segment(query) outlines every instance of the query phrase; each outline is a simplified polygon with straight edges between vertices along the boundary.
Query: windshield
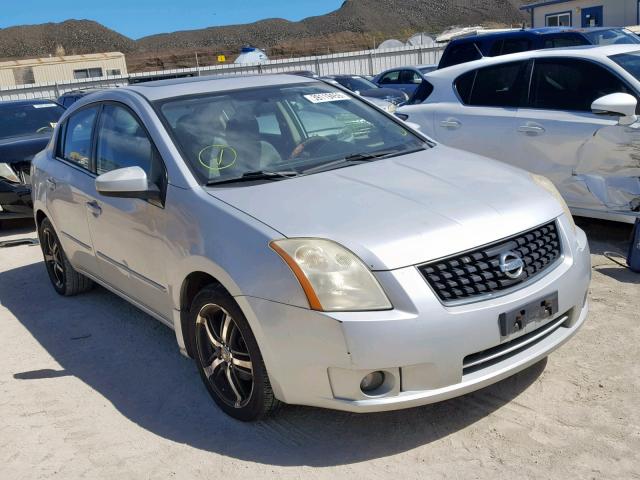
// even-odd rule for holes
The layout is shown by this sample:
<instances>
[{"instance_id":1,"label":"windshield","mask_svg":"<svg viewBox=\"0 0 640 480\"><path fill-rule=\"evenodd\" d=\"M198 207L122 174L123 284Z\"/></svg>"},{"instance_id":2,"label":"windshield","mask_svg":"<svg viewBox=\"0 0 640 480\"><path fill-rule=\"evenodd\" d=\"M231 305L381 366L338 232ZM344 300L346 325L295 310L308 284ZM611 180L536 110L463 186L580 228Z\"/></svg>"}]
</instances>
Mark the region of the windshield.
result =
<instances>
[{"instance_id":1,"label":"windshield","mask_svg":"<svg viewBox=\"0 0 640 480\"><path fill-rule=\"evenodd\" d=\"M640 81L640 50L635 52L615 55L608 57L623 68L635 78Z\"/></svg>"},{"instance_id":2,"label":"windshield","mask_svg":"<svg viewBox=\"0 0 640 480\"><path fill-rule=\"evenodd\" d=\"M337 77L335 80L340 84L346 88L352 91L362 91L379 88L379 86L370 81L361 77Z\"/></svg>"},{"instance_id":3,"label":"windshield","mask_svg":"<svg viewBox=\"0 0 640 480\"><path fill-rule=\"evenodd\" d=\"M41 133L51 133L60 117L64 111L62 107L54 103L16 104L9 103L5 104L0 104L0 138L4 138L26 136Z\"/></svg>"},{"instance_id":4,"label":"windshield","mask_svg":"<svg viewBox=\"0 0 640 480\"><path fill-rule=\"evenodd\" d=\"M229 181L256 172L287 172L287 176L322 170L323 166L340 168L340 163L377 155L398 155L427 147L423 140L373 107L329 85L315 82L311 83L251 89L160 101L160 110L165 122L184 157L203 182Z\"/></svg>"},{"instance_id":5,"label":"windshield","mask_svg":"<svg viewBox=\"0 0 640 480\"><path fill-rule=\"evenodd\" d=\"M589 31L583 31L582 34L588 39L591 44L596 45L632 44L640 44L640 38L631 32L620 28Z\"/></svg>"}]
</instances>

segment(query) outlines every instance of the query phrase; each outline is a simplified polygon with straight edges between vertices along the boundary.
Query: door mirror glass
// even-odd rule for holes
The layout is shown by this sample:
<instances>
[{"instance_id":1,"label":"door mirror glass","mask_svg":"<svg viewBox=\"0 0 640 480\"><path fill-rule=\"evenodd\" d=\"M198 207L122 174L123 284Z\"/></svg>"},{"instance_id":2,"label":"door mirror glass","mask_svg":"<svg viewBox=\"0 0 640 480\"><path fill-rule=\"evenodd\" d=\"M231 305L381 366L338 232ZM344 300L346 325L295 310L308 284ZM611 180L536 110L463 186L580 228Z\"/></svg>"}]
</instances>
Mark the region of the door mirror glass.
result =
<instances>
[{"instance_id":1,"label":"door mirror glass","mask_svg":"<svg viewBox=\"0 0 640 480\"><path fill-rule=\"evenodd\" d=\"M614 93L599 98L593 102L591 108L594 113L598 114L620 116L619 123L622 125L630 125L636 122L637 120L636 112L637 102L636 98L629 94L625 93Z\"/></svg>"},{"instance_id":2,"label":"door mirror glass","mask_svg":"<svg viewBox=\"0 0 640 480\"><path fill-rule=\"evenodd\" d=\"M101 195L112 197L151 199L159 197L159 191L157 187L149 185L147 176L145 172L141 167L133 166L112 170L97 177L95 181L96 189Z\"/></svg>"}]
</instances>

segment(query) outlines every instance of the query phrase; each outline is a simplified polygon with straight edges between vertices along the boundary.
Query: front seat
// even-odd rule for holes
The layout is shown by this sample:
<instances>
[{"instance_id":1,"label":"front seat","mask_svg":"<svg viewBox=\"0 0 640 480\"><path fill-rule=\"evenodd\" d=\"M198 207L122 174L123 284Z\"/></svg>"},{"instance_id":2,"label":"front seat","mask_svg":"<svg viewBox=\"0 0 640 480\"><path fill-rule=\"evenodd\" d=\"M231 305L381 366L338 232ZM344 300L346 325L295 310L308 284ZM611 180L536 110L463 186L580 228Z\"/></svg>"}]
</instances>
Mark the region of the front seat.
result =
<instances>
[{"instance_id":1,"label":"front seat","mask_svg":"<svg viewBox=\"0 0 640 480\"><path fill-rule=\"evenodd\" d=\"M282 161L281 156L272 144L261 139L259 129L259 125L257 119L253 116L241 113L237 113L227 123L225 133L226 144L232 148L237 152L236 167L241 171L253 171L272 168Z\"/></svg>"}]
</instances>

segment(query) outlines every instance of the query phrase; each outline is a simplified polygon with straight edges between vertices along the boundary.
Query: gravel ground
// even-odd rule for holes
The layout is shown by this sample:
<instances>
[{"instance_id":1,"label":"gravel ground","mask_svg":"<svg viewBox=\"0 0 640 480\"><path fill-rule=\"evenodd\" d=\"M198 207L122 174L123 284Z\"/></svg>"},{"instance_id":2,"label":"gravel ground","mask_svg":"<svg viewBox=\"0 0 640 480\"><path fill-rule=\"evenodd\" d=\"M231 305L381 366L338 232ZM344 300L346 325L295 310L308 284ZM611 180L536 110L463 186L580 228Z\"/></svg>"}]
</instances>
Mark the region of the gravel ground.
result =
<instances>
[{"instance_id":1,"label":"gravel ground","mask_svg":"<svg viewBox=\"0 0 640 480\"><path fill-rule=\"evenodd\" d=\"M590 237L593 266L590 318L575 338L544 361L511 378L467 396L434 405L397 412L357 415L303 407L288 407L270 421L244 425L225 416L212 404L192 362L179 355L172 331L101 288L75 298L58 297L48 283L38 246L22 246L0 249L0 479L83 478L228 478L389 478L521 478L640 479L640 277L614 264L601 255L606 250L624 250L630 230L626 226L603 222L581 222ZM28 223L4 225L0 239L34 237L33 227Z\"/></svg>"}]
</instances>

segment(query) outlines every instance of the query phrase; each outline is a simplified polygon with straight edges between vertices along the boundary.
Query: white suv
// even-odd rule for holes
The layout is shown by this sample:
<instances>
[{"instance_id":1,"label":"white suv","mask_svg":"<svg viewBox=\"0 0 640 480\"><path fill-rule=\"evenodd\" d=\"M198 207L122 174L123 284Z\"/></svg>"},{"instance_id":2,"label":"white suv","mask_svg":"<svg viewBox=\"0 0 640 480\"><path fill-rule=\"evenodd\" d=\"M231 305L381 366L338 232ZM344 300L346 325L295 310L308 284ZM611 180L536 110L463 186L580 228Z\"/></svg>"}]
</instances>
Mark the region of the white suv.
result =
<instances>
[{"instance_id":1,"label":"white suv","mask_svg":"<svg viewBox=\"0 0 640 480\"><path fill-rule=\"evenodd\" d=\"M399 115L406 120L419 125L424 133L445 144L494 158L546 176L556 184L574 214L585 216L633 223L640 214L640 125L636 118L637 100L640 96L640 50L637 45L615 45L603 47L582 47L542 50L484 59L447 68L428 74L427 80L434 88L423 104L406 106L399 109Z\"/></svg>"}]
</instances>

